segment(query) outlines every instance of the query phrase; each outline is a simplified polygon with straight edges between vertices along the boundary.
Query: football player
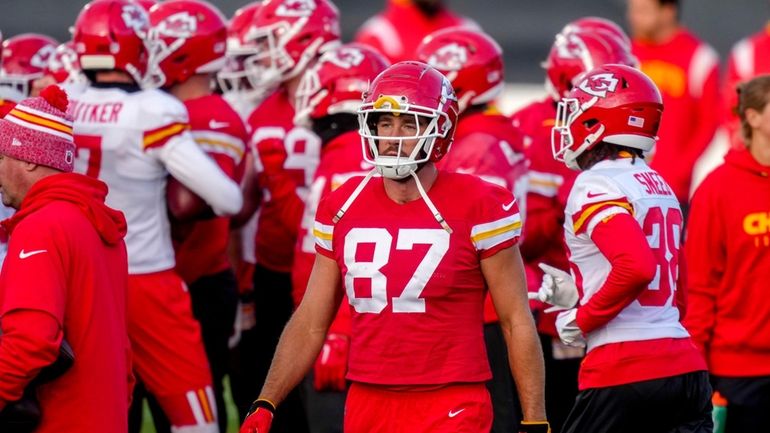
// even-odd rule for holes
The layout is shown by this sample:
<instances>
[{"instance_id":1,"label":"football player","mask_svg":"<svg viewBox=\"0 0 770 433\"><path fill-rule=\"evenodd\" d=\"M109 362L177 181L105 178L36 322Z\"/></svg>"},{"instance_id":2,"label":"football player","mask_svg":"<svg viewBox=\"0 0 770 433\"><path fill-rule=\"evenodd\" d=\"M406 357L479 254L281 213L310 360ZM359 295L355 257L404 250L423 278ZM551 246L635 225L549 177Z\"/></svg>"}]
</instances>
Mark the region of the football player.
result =
<instances>
[{"instance_id":1,"label":"football player","mask_svg":"<svg viewBox=\"0 0 770 433\"><path fill-rule=\"evenodd\" d=\"M549 94L546 98L531 104L512 115L512 122L524 135L524 147L529 163L526 209L526 219L521 247L522 254L535 286L530 289L537 290L537 284L542 277L542 270L536 265L541 262L563 270L568 270L567 255L562 241L563 235L564 207L576 173L553 159L551 148L551 128L554 124L557 101L572 88L572 79L593 67L606 63L615 63L633 66L637 63L620 38L613 36L612 32L581 27L581 23L595 21L589 17L577 20L565 26L565 30L556 36L543 67L546 73L546 88ZM556 432L560 428L577 393L577 377L582 350L565 346L560 341L554 325L557 314L551 312L546 313L543 305L535 301L538 328L546 362L546 400L549 417L553 422Z\"/></svg>"},{"instance_id":2,"label":"football player","mask_svg":"<svg viewBox=\"0 0 770 433\"><path fill-rule=\"evenodd\" d=\"M490 431L493 409L484 382L491 378L483 338L483 304L487 287L491 293L509 347L510 367L517 382L525 420L521 431L548 432L543 400L543 370L541 354L527 300L523 268L517 246L522 221L512 192L472 175L439 171L434 164L448 152L457 122L457 100L448 79L424 62L401 62L386 69L370 84L359 112L359 126L365 160L376 167L366 176L352 178L320 202L313 230L317 253L305 296L283 334L265 385L241 429L241 433L268 432L275 408L313 366L344 293L347 297L351 315L350 354L347 377L351 382L345 409L345 432L367 432Z\"/></svg>"},{"instance_id":3,"label":"football player","mask_svg":"<svg viewBox=\"0 0 770 433\"><path fill-rule=\"evenodd\" d=\"M189 118L184 105L166 92L154 89L142 90L138 87L145 75L148 57L145 42L149 29L148 13L136 2L124 0L97 0L86 5L80 13L74 27L73 40L77 48L80 65L92 84L86 91L76 97L70 109L74 122L75 143L78 147L75 170L103 180L110 186L107 203L125 213L128 225L127 243L129 271L128 304L128 327L134 353L133 363L138 377L158 400L176 432L218 432L217 414L209 366L201 339L200 327L192 313L189 294L183 280L174 272L175 260L167 217L166 186L169 174L205 200L218 216L239 212L242 202L240 189L197 144L189 131Z\"/></svg>"},{"instance_id":4,"label":"football player","mask_svg":"<svg viewBox=\"0 0 770 433\"><path fill-rule=\"evenodd\" d=\"M294 124L296 92L303 73L326 51L340 45L339 13L335 5L328 0L268 0L263 2L247 29L242 35L241 46L252 49L252 54L243 58L244 70L253 76L250 80L256 88L274 90L250 116L247 122L251 134L249 146L255 161L246 165L243 183L245 207L235 220L236 225L246 221L258 207L260 211L255 239L256 263L253 280L254 286L256 325L254 334L242 336L241 346L242 364L257 367L247 369L234 394L240 413L244 417L266 376L279 336L293 310L291 276L294 249L304 207L303 201L286 199L295 196L306 198L319 160L321 139L306 127ZM277 418L276 429L299 433L307 429L303 407L298 393L293 393Z\"/></svg>"},{"instance_id":5,"label":"football player","mask_svg":"<svg viewBox=\"0 0 770 433\"><path fill-rule=\"evenodd\" d=\"M234 180L245 151L246 129L240 117L220 95L212 94L212 85L215 75L225 64L226 19L216 7L201 0L168 0L150 8L149 57L145 85L163 88L185 104L190 120L190 132L198 146L210 156L224 173ZM168 205L173 217L172 230L175 239L176 271L187 284L192 300L193 315L200 321L204 345L211 369L218 414L226 414L223 395L223 380L226 373L229 353L228 342L235 316L237 300L235 277L227 255L229 232L229 217L215 216L201 200L175 178L168 179ZM227 417L221 415L219 422L220 431L226 431Z\"/></svg>"},{"instance_id":6,"label":"football player","mask_svg":"<svg viewBox=\"0 0 770 433\"><path fill-rule=\"evenodd\" d=\"M708 432L712 431L711 392L705 362L680 322L679 306L683 305L684 290L679 290L680 237L683 225L682 214L674 190L644 160L644 154L654 146L663 108L660 94L652 81L637 69L621 65L605 65L591 70L579 78L574 88L559 102L552 143L554 158L574 170L581 170L566 201L564 229L572 275L547 265L540 290L534 296L562 310L555 324L561 339L567 345L586 346L587 353L580 367L578 396L562 431L569 433L605 431L622 432Z\"/></svg>"},{"instance_id":7,"label":"football player","mask_svg":"<svg viewBox=\"0 0 770 433\"><path fill-rule=\"evenodd\" d=\"M361 95L373 79L388 66L387 60L379 53L367 46L353 43L325 52L313 66L304 74L296 95L296 123L310 126L321 139L322 145L319 164L307 200L295 247L292 280L294 302L297 307L303 298L315 259L315 241L313 227L319 202L353 176L364 175L373 168L363 160L358 130L357 111L361 104ZM350 312L343 304L329 330L324 346L316 361L312 374L305 380L305 398L312 432L342 432L348 354L350 335Z\"/></svg>"},{"instance_id":8,"label":"football player","mask_svg":"<svg viewBox=\"0 0 770 433\"><path fill-rule=\"evenodd\" d=\"M502 50L492 38L480 31L458 27L454 27L434 32L426 37L416 51L418 59L429 64L449 78L458 98L459 118L452 149L436 166L440 169L477 175L487 181L500 185L513 192L517 198L525 195L527 163L523 153L522 134L513 126L508 118L499 113L492 104L502 91L504 83L504 76ZM505 344L490 297L488 295L485 304L485 335L493 379L488 382L495 414L492 432L513 432L518 424L515 389L511 376L505 349Z\"/></svg>"}]
</instances>

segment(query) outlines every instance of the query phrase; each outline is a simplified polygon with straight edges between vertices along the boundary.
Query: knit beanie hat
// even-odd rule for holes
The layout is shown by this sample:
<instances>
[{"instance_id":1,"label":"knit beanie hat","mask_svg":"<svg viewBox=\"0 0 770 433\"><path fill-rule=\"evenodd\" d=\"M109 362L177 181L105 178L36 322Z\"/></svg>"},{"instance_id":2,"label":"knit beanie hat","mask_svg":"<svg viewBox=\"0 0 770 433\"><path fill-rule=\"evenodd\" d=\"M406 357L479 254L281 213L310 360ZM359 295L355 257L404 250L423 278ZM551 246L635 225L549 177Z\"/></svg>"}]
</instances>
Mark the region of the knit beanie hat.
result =
<instances>
[{"instance_id":1,"label":"knit beanie hat","mask_svg":"<svg viewBox=\"0 0 770 433\"><path fill-rule=\"evenodd\" d=\"M66 114L68 103L67 94L55 84L47 87L41 92L39 97L28 98L18 103L0 122L0 154L20 160L50 167L65 172L71 172L73 168L75 153L72 131L72 118Z\"/></svg>"}]
</instances>

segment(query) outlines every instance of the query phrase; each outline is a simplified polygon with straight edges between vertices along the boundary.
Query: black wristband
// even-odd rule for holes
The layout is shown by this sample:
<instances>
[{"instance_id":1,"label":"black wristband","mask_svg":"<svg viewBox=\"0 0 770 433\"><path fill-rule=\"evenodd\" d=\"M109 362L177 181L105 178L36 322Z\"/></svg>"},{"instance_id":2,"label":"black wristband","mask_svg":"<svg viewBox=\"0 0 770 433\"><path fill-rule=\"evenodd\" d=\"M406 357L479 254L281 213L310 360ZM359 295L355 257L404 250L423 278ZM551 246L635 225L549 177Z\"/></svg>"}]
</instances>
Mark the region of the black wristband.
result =
<instances>
[{"instance_id":1,"label":"black wristband","mask_svg":"<svg viewBox=\"0 0 770 433\"><path fill-rule=\"evenodd\" d=\"M266 399L261 399L261 398L254 401L250 407L248 413L249 416L257 410L257 409L262 408L267 410L271 413L274 413L277 407L270 401Z\"/></svg>"}]
</instances>

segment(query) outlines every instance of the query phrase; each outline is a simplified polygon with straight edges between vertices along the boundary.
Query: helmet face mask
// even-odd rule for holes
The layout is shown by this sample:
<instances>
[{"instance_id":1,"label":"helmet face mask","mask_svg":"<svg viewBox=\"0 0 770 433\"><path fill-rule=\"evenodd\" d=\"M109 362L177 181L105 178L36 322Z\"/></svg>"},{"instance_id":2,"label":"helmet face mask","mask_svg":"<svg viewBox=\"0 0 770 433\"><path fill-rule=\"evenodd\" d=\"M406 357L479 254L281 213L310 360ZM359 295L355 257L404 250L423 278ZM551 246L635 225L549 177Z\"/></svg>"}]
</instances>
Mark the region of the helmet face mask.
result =
<instances>
[{"instance_id":1,"label":"helmet face mask","mask_svg":"<svg viewBox=\"0 0 770 433\"><path fill-rule=\"evenodd\" d=\"M409 106L408 101L402 100L398 107L394 109L391 101L403 98L385 95L379 98L371 107L362 106L359 116L360 133L362 140L364 160L375 166L382 176L392 179L402 179L408 177L413 171L417 171L421 165L429 161L437 138L445 138L447 132L441 133L438 129L439 118L448 119L447 115L424 107ZM409 123L408 117L413 118L415 129L415 135L380 135L378 124L383 115L390 115L396 118L401 118L403 123ZM387 142L398 142L397 148L394 155L384 155L380 153L380 146L382 141ZM406 153L410 145L414 146L408 154Z\"/></svg>"},{"instance_id":2,"label":"helmet face mask","mask_svg":"<svg viewBox=\"0 0 770 433\"><path fill-rule=\"evenodd\" d=\"M5 40L2 45L3 55L3 62L0 71L0 85L11 88L20 93L25 97L29 95L33 82L43 76L51 60L55 57L58 42L45 35L33 33L25 33Z\"/></svg>"}]
</instances>

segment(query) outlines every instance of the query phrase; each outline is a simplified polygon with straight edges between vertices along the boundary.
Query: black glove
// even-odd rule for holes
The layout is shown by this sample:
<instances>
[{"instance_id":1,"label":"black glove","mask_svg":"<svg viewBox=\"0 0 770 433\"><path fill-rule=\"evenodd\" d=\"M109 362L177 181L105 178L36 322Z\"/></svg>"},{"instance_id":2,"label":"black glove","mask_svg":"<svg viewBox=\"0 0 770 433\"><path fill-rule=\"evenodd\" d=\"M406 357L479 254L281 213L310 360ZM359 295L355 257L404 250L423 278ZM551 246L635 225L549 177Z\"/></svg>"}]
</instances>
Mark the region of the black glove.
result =
<instances>
[{"instance_id":1,"label":"black glove","mask_svg":"<svg viewBox=\"0 0 770 433\"><path fill-rule=\"evenodd\" d=\"M38 386L53 381L70 369L74 362L74 354L71 347L66 341L62 340L59 356L54 363L42 369L38 375L25 389L21 400L9 403L0 413L0 432L7 433L32 433L40 423L41 413L36 393Z\"/></svg>"},{"instance_id":2,"label":"black glove","mask_svg":"<svg viewBox=\"0 0 770 433\"><path fill-rule=\"evenodd\" d=\"M551 433L551 429L549 423L546 421L522 421L519 428L519 433Z\"/></svg>"}]
</instances>

